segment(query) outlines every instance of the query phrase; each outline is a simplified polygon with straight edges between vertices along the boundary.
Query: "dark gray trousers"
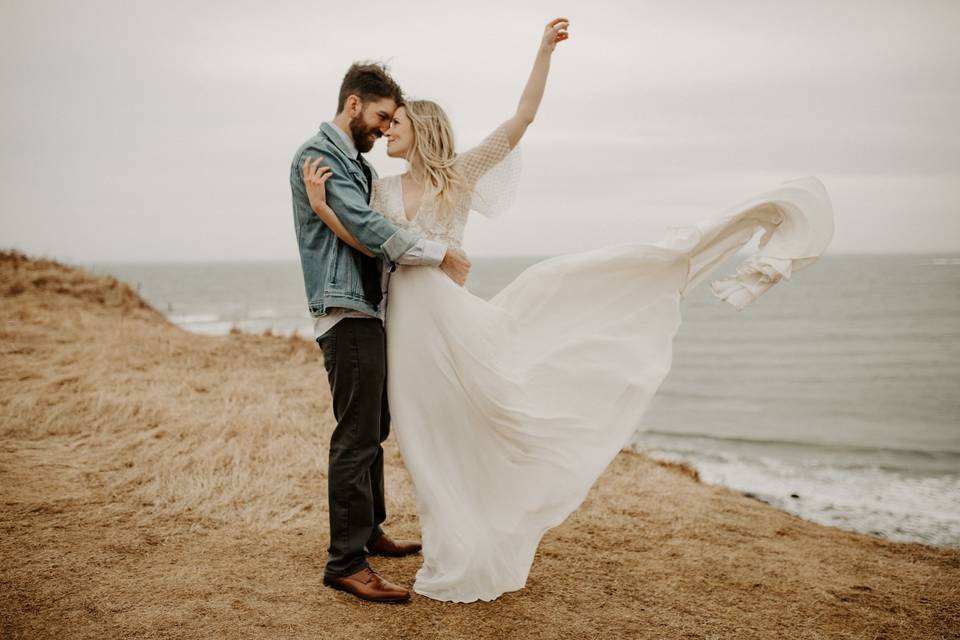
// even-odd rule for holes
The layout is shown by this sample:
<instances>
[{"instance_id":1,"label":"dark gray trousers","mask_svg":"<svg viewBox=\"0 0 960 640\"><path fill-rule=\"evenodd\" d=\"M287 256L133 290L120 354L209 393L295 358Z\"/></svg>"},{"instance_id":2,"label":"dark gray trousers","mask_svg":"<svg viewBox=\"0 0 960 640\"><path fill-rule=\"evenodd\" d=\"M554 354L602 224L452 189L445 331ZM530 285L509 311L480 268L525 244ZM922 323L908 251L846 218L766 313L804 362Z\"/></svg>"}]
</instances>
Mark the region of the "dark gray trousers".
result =
<instances>
[{"instance_id":1,"label":"dark gray trousers","mask_svg":"<svg viewBox=\"0 0 960 640\"><path fill-rule=\"evenodd\" d=\"M332 396L333 410L337 423L330 442L328 470L328 492L330 535L325 577L348 576L368 566L364 546L382 534L381 524L385 518L382 442L388 437L390 420L387 402L385 330L377 318L345 318L318 340L323 356Z\"/></svg>"}]
</instances>

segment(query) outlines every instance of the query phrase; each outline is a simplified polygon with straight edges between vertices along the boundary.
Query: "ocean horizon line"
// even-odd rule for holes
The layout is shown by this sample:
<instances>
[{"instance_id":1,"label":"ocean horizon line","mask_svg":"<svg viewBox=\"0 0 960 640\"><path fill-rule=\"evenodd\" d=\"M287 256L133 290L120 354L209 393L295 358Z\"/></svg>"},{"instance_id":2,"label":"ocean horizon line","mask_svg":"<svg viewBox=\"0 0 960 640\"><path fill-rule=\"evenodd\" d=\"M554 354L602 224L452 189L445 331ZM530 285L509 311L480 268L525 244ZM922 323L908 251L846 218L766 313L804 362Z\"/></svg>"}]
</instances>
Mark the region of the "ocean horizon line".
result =
<instances>
[{"instance_id":1,"label":"ocean horizon line","mask_svg":"<svg viewBox=\"0 0 960 640\"><path fill-rule=\"evenodd\" d=\"M156 260L84 260L74 261L42 256L32 256L79 266L138 265L157 265L236 264L271 264L298 263L300 259L295 256L287 258L265 258L261 257L249 258L170 259ZM960 257L960 248L954 251L904 251L900 252L890 251L837 251L824 254L820 259L828 259L832 257L913 257L949 258ZM468 254L471 260L518 260L547 259L580 251L572 252L517 254L504 255ZM735 253L731 258L750 255L753 251ZM587 247L581 251L591 251Z\"/></svg>"}]
</instances>

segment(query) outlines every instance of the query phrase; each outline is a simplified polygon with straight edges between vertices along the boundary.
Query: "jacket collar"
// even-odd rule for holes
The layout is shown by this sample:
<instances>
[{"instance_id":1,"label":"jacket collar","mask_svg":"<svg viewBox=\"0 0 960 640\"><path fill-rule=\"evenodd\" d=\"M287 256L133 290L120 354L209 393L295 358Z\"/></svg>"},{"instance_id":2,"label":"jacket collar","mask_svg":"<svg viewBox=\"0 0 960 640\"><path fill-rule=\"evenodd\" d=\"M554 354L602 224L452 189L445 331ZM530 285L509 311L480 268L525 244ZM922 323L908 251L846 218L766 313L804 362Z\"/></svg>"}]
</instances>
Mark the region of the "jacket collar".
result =
<instances>
[{"instance_id":1,"label":"jacket collar","mask_svg":"<svg viewBox=\"0 0 960 640\"><path fill-rule=\"evenodd\" d=\"M348 157L354 160L358 158L358 152L355 146L346 133L341 131L338 127L331 122L323 122L320 127L320 130L325 133L330 140Z\"/></svg>"}]
</instances>

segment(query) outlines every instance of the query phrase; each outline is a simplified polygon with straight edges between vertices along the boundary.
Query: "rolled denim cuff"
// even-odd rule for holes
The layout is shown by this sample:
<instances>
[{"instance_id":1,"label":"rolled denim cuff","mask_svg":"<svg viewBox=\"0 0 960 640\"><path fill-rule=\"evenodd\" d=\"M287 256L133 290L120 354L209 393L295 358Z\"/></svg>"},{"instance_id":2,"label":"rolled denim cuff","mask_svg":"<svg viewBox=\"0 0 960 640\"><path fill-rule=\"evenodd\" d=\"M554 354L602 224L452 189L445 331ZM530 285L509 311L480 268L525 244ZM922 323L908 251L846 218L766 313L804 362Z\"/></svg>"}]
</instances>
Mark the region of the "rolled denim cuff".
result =
<instances>
[{"instance_id":1,"label":"rolled denim cuff","mask_svg":"<svg viewBox=\"0 0 960 640\"><path fill-rule=\"evenodd\" d=\"M391 264L396 263L398 259L421 238L411 231L399 227L396 232L391 236L382 244L381 249L385 257Z\"/></svg>"},{"instance_id":2,"label":"rolled denim cuff","mask_svg":"<svg viewBox=\"0 0 960 640\"><path fill-rule=\"evenodd\" d=\"M420 238L416 243L397 259L397 264L412 266L439 266L442 262L447 251L447 245L442 242Z\"/></svg>"},{"instance_id":3,"label":"rolled denim cuff","mask_svg":"<svg viewBox=\"0 0 960 640\"><path fill-rule=\"evenodd\" d=\"M423 246L423 253L421 259L421 264L427 266L439 266L442 262L446 254L448 247L446 243L425 239L422 240Z\"/></svg>"}]
</instances>

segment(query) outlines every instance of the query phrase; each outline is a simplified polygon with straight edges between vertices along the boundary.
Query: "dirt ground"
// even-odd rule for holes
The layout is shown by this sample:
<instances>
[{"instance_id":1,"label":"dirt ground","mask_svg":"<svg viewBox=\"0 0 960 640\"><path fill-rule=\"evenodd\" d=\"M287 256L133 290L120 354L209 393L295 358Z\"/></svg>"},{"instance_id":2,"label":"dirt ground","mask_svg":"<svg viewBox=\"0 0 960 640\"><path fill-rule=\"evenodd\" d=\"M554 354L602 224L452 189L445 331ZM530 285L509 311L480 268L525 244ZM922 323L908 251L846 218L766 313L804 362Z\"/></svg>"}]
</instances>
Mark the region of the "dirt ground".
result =
<instances>
[{"instance_id":1,"label":"dirt ground","mask_svg":"<svg viewBox=\"0 0 960 640\"><path fill-rule=\"evenodd\" d=\"M294 338L237 334L219 337L193 335L176 328L119 282L13 253L0 253L0 638L565 638L782 638L881 639L960 638L960 551L892 542L811 523L730 490L700 483L689 469L623 451L605 472L579 510L543 538L526 588L489 603L445 604L416 595L404 605L371 604L321 584L327 537L325 465L332 418L319 349L313 343ZM392 437L387 444L388 532L397 537L419 536L411 484ZM409 586L419 565L419 556L372 562L389 579Z\"/></svg>"}]
</instances>

